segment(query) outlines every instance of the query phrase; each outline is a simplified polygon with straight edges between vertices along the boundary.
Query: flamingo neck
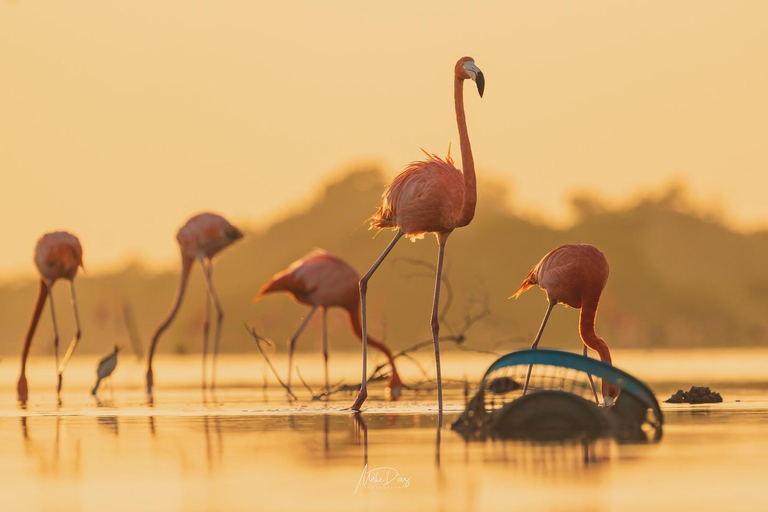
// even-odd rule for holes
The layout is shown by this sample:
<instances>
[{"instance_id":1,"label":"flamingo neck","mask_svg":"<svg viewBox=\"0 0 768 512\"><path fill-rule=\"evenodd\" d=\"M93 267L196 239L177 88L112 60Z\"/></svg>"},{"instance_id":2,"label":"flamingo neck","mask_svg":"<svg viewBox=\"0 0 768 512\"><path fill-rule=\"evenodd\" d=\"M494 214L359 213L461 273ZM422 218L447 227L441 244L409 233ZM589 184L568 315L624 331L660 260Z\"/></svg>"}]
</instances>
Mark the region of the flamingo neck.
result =
<instances>
[{"instance_id":1,"label":"flamingo neck","mask_svg":"<svg viewBox=\"0 0 768 512\"><path fill-rule=\"evenodd\" d=\"M153 336L149 352L149 368L151 369L152 358L158 341L163 332L167 329L174 319L179 309L186 291L186 287L194 259L182 254L182 268L180 281L176 296L172 308L167 317L163 322L156 330Z\"/></svg>"},{"instance_id":2,"label":"flamingo neck","mask_svg":"<svg viewBox=\"0 0 768 512\"><path fill-rule=\"evenodd\" d=\"M367 340L368 344L374 347L384 354L389 362L393 370L393 373L396 373L394 358L392 352L387 345L382 342L376 340L369 335L368 335ZM362 328L359 308L347 309L350 321L350 324L356 336L362 341Z\"/></svg>"},{"instance_id":3,"label":"flamingo neck","mask_svg":"<svg viewBox=\"0 0 768 512\"><path fill-rule=\"evenodd\" d=\"M477 199L475 166L468 134L467 126L464 107L463 92L463 79L455 76L454 83L454 93L456 117L459 134L464 182L464 197L462 207L461 217L458 225L459 227L467 225L471 222L474 216Z\"/></svg>"},{"instance_id":4,"label":"flamingo neck","mask_svg":"<svg viewBox=\"0 0 768 512\"><path fill-rule=\"evenodd\" d=\"M579 333L584 344L590 348L597 351L602 362L612 363L610 351L606 342L595 333L595 322L598 304L598 300L585 300L582 305L579 322Z\"/></svg>"},{"instance_id":5,"label":"flamingo neck","mask_svg":"<svg viewBox=\"0 0 768 512\"><path fill-rule=\"evenodd\" d=\"M32 339L36 330L37 325L46 301L49 291L45 281L41 279L39 287L38 294L32 316L25 337L21 358L21 375L24 376L25 372L26 363Z\"/></svg>"}]
</instances>

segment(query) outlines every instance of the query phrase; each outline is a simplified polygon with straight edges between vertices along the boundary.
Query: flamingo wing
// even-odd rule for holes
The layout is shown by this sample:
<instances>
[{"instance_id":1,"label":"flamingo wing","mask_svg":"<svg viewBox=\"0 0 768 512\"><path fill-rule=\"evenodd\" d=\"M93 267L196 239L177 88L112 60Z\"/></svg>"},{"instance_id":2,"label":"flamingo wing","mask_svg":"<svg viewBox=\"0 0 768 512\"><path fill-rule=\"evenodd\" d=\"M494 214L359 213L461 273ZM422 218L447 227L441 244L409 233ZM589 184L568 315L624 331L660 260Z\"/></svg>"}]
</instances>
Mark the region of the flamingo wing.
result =
<instances>
[{"instance_id":1,"label":"flamingo wing","mask_svg":"<svg viewBox=\"0 0 768 512\"><path fill-rule=\"evenodd\" d=\"M450 155L444 160L434 155L429 155L429 160L413 162L388 185L383 194L383 203L371 218L371 228L381 229L398 228L411 238L421 238L427 232L441 232L453 230L458 225L464 193L462 173L454 166Z\"/></svg>"},{"instance_id":2,"label":"flamingo wing","mask_svg":"<svg viewBox=\"0 0 768 512\"><path fill-rule=\"evenodd\" d=\"M257 296L257 300L265 294L280 291L284 291L294 296L297 301L311 305L334 306L348 302L352 296L357 297L357 284L359 280L359 275L354 268L339 258L323 250L315 250L303 258L293 263L286 269L278 273L267 283L262 287Z\"/></svg>"}]
</instances>

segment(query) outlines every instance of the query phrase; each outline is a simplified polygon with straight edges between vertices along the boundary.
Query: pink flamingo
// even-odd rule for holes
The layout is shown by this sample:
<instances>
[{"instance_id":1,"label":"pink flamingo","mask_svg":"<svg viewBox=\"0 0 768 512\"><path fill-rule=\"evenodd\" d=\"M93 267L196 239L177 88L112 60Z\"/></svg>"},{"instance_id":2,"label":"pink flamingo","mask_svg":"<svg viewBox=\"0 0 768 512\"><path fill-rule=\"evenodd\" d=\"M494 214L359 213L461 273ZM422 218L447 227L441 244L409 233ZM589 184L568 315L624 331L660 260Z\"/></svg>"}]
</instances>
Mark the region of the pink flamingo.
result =
<instances>
[{"instance_id":1,"label":"pink flamingo","mask_svg":"<svg viewBox=\"0 0 768 512\"><path fill-rule=\"evenodd\" d=\"M212 281L212 259L222 250L244 236L240 231L221 216L213 213L201 213L192 217L178 230L177 239L180 248L182 264L181 277L175 300L167 317L154 332L149 352L146 378L148 395L152 395L153 380L152 360L157 343L163 332L170 326L178 311L184 296L190 271L195 260L200 262L207 287L205 317L203 328L203 378L202 387L206 388L206 361L210 319L210 298L214 302L217 312L217 322L214 346L211 388L215 387L216 367L223 318L224 314Z\"/></svg>"},{"instance_id":2,"label":"pink flamingo","mask_svg":"<svg viewBox=\"0 0 768 512\"><path fill-rule=\"evenodd\" d=\"M556 304L561 303L571 308L580 309L579 332L584 345L583 355L587 357L587 349L591 348L597 351L603 362L612 363L610 351L606 342L595 333L595 322L599 300L608 278L609 264L604 254L597 248L588 244L565 244L551 251L531 270L519 288L512 296L516 298L537 283L546 294L549 304L542 323L531 348L536 349L550 314ZM618 388L603 381L602 391L606 404L610 405L618 394ZM526 390L531 371L530 366L525 386Z\"/></svg>"},{"instance_id":3,"label":"pink flamingo","mask_svg":"<svg viewBox=\"0 0 768 512\"><path fill-rule=\"evenodd\" d=\"M57 393L59 395L62 387L62 375L81 337L81 331L78 313L74 282L78 267L83 267L82 254L82 247L77 237L67 232L52 232L43 235L36 244L34 260L40 275L40 285L32 317L26 333L21 359L21 371L17 386L18 399L22 404L26 403L28 396L28 388L26 376L26 364L30 346L41 314L44 308L46 298L50 297L50 306L54 332L54 348L58 380ZM51 288L57 279L67 279L70 283L71 296L76 327L76 331L61 363L59 363L59 353L58 349L59 337Z\"/></svg>"},{"instance_id":4,"label":"pink flamingo","mask_svg":"<svg viewBox=\"0 0 768 512\"><path fill-rule=\"evenodd\" d=\"M429 155L427 160L412 163L390 183L384 192L382 204L371 218L371 227L380 230L390 228L396 230L396 235L360 282L363 328L363 375L361 389L351 409L359 410L367 395L366 381L367 337L366 295L368 282L401 237L420 238L426 233L435 233L439 247L431 322L435 353L439 411L442 415L442 390L440 356L438 336L439 330L438 310L444 250L448 237L455 228L468 225L474 217L476 202L476 182L474 162L467 130L463 98L463 83L467 78L475 81L481 98L484 90L484 76L471 57L462 57L456 64L454 70L454 100L464 172L458 171L449 155L445 161L434 155Z\"/></svg>"},{"instance_id":5,"label":"pink flamingo","mask_svg":"<svg viewBox=\"0 0 768 512\"><path fill-rule=\"evenodd\" d=\"M325 366L325 386L329 390L327 330L327 308L337 306L347 311L352 329L356 336L362 340L362 329L360 319L360 298L358 287L360 276L353 267L341 259L323 250L315 250L303 258L293 263L285 270L274 275L271 280L262 287L255 299L258 300L269 292L286 291L296 302L311 306L309 313L289 341L289 353L287 386L290 391L293 355L296 342L318 307L322 308L323 316L323 354ZM390 396L393 400L399 398L403 386L397 371L392 351L383 343L369 338L369 343L385 354L392 369L388 385Z\"/></svg>"}]
</instances>

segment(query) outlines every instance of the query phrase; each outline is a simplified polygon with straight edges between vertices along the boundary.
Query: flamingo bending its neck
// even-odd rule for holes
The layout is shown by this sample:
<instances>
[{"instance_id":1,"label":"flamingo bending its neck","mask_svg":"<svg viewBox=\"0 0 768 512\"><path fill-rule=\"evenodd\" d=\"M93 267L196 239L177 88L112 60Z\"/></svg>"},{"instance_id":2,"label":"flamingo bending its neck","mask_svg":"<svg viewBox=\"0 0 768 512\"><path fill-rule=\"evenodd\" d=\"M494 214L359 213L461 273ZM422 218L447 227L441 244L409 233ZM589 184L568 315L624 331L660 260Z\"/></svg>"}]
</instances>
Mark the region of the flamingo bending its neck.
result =
<instances>
[{"instance_id":1,"label":"flamingo bending its neck","mask_svg":"<svg viewBox=\"0 0 768 512\"><path fill-rule=\"evenodd\" d=\"M18 399L24 406L28 398L28 386L26 376L26 364L31 342L37 326L39 318L44 308L46 298L50 298L50 306L54 332L54 349L58 380L57 389L57 396L61 393L63 373L81 337L81 332L74 284L74 280L79 267L83 267L82 254L82 247L77 237L67 232L52 232L43 235L38 241L35 250L34 261L40 275L40 285L33 314L26 334L21 357L21 371L17 386ZM59 336L51 290L56 279L65 279L69 281L76 328L76 331L63 359L59 363L59 352L58 348Z\"/></svg>"},{"instance_id":2,"label":"flamingo bending its neck","mask_svg":"<svg viewBox=\"0 0 768 512\"><path fill-rule=\"evenodd\" d=\"M358 287L360 276L354 268L343 260L323 250L315 250L303 258L293 263L285 270L275 274L271 280L262 287L255 299L258 300L268 293L283 291L288 293L296 302L310 306L310 311L289 341L289 352L287 386L290 391L292 371L292 361L296 342L317 309L322 307L323 317L323 353L325 368L325 386L329 391L327 328L327 309L331 307L340 307L347 312L353 332L362 340L362 331L360 317L360 298ZM393 354L387 345L370 337L368 342L383 353L389 362L391 370L388 386L390 397L394 400L399 398L403 386L396 368Z\"/></svg>"},{"instance_id":3,"label":"flamingo bending its neck","mask_svg":"<svg viewBox=\"0 0 768 512\"><path fill-rule=\"evenodd\" d=\"M213 258L222 250L244 236L240 231L221 216L213 213L201 213L192 217L178 230L177 239L180 248L182 264L181 277L175 300L167 317L154 332L149 352L146 379L148 395L152 396L153 382L152 362L157 343L160 337L173 321L181 305L192 266L195 260L199 261L207 286L205 305L205 319L203 327L203 371L202 388L206 389L206 363L210 316L210 300L212 299L217 311L217 322L214 345L211 384L211 388L215 387L216 363L224 314L212 281Z\"/></svg>"},{"instance_id":4,"label":"flamingo bending its neck","mask_svg":"<svg viewBox=\"0 0 768 512\"><path fill-rule=\"evenodd\" d=\"M596 335L595 322L599 300L608 278L609 264L604 254L597 248L588 244L567 244L556 248L545 255L542 259L529 273L519 288L512 296L516 298L536 284L546 293L549 306L531 348L536 349L550 314L555 305L559 303L575 309L581 309L579 323L579 333L584 345L583 353L586 357L588 347L597 351L601 361L611 364L612 360L610 350L605 340ZM618 394L618 387L602 381L602 393L606 404L610 405ZM530 367L525 386L527 388L530 372Z\"/></svg>"},{"instance_id":5,"label":"flamingo bending its neck","mask_svg":"<svg viewBox=\"0 0 768 512\"><path fill-rule=\"evenodd\" d=\"M438 405L441 423L442 417L442 391L440 353L438 337L439 329L438 310L442 270L445 245L449 236L455 228L468 225L474 217L476 202L476 182L474 162L467 130L463 97L463 83L468 79L475 81L481 98L484 90L484 76L471 57L460 58L454 68L454 90L455 110L461 149L463 173L454 166L450 155L444 160L432 154L427 160L412 163L388 185L383 194L383 202L371 218L371 227L379 229L394 229L396 233L393 239L373 265L360 281L360 292L362 305L363 357L362 386L351 410L359 410L367 396L367 329L366 296L368 282L401 237L420 238L426 233L435 233L439 245L431 323L435 353L436 374L438 387Z\"/></svg>"}]
</instances>

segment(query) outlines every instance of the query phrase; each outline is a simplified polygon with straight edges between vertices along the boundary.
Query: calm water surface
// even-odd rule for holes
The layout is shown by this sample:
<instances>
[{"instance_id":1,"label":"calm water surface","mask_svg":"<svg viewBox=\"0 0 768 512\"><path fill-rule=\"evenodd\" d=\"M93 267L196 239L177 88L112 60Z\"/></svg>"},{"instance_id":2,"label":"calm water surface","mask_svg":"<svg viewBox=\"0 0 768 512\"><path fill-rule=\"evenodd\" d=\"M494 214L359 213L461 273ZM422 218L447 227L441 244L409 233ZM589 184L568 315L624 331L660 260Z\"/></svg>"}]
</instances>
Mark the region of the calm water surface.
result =
<instances>
[{"instance_id":1,"label":"calm water surface","mask_svg":"<svg viewBox=\"0 0 768 512\"><path fill-rule=\"evenodd\" d=\"M60 407L54 399L53 361L33 360L29 374L31 402L23 411L14 401L17 361L0 361L0 481L2 510L165 510L452 510L767 510L768 500L762 490L768 470L768 378L761 375L768 362L768 350L681 352L616 351L622 367L648 380L662 400L677 388L704 383L723 393L724 404L663 407L666 422L662 441L652 445L622 445L606 440L593 443L539 444L520 442L466 443L447 427L463 408L463 395L458 384L446 391L446 427L438 431L434 392L409 393L398 403L385 402L381 386L373 388L365 411L359 417L344 410L353 397L340 395L329 403L311 402L305 389L295 389L302 400L290 405L274 385L262 390L263 366L257 357L228 357L220 365L222 388L212 397L199 391L199 360L191 357L158 359L156 401L150 408L141 389L142 365L126 356L115 373L113 394L105 387L100 403L88 396L96 359L82 357L70 366ZM476 380L493 357L447 353L445 367L448 377ZM331 366L332 380L356 381L356 357L338 355ZM319 387L322 377L316 355L303 355L297 360L310 386ZM406 380L420 378L415 368Z\"/></svg>"}]
</instances>

